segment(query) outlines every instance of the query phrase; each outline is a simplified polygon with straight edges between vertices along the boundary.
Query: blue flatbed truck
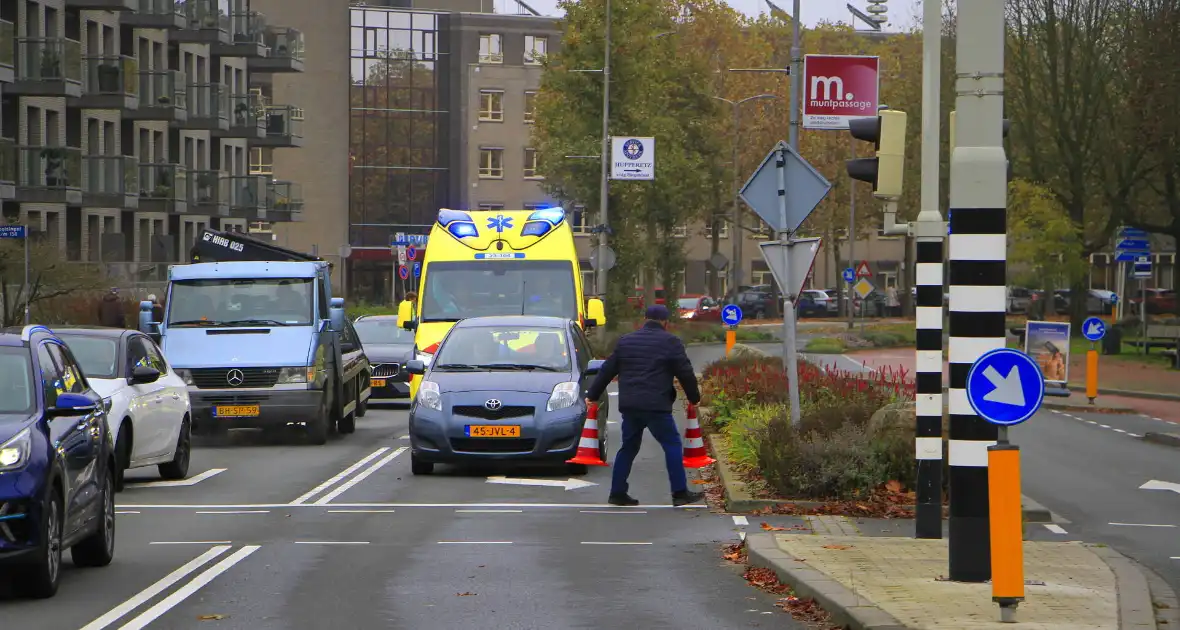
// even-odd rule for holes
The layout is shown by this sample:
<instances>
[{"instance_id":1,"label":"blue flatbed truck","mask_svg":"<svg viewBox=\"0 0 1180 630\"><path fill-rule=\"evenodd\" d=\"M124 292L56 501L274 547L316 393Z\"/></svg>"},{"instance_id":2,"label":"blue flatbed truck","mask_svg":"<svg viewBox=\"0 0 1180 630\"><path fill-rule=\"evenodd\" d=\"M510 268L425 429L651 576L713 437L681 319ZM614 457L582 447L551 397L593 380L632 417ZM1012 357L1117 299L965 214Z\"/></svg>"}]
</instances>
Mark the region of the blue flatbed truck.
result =
<instances>
[{"instance_id":1,"label":"blue flatbed truck","mask_svg":"<svg viewBox=\"0 0 1180 630\"><path fill-rule=\"evenodd\" d=\"M356 418L365 414L370 392L370 367L361 343L345 315L343 298L331 298L331 264L315 256L296 252L237 233L205 229L190 252L191 264L171 265L163 322L152 321L151 302L140 303L139 329L157 338L169 362L188 386L193 412L193 430L202 434L217 434L237 428L281 429L292 423L305 426L311 443L325 444L329 432L354 433Z\"/></svg>"}]
</instances>

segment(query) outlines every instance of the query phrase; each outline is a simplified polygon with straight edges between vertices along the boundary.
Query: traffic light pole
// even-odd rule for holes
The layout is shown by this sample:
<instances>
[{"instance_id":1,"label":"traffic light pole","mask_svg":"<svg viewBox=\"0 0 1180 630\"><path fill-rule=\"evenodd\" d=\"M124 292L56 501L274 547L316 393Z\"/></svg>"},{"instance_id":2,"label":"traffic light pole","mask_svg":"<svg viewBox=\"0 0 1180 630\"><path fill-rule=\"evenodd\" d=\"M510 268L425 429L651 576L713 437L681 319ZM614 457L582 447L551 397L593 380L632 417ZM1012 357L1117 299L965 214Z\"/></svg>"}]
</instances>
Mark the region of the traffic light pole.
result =
<instances>
[{"instance_id":1,"label":"traffic light pole","mask_svg":"<svg viewBox=\"0 0 1180 630\"><path fill-rule=\"evenodd\" d=\"M960 29L957 40L955 101L958 121L966 122L955 130L956 142L951 155L950 241L949 262L950 288L949 406L950 424L950 469L949 576L953 581L982 582L991 579L988 469L988 447L998 442L998 428L979 417L969 402L966 390L968 373L973 363L988 351L1005 347L1007 162L1003 146L1003 88L1005 29L1004 4L993 0L959 0L959 24L970 24L972 28Z\"/></svg>"}]
</instances>

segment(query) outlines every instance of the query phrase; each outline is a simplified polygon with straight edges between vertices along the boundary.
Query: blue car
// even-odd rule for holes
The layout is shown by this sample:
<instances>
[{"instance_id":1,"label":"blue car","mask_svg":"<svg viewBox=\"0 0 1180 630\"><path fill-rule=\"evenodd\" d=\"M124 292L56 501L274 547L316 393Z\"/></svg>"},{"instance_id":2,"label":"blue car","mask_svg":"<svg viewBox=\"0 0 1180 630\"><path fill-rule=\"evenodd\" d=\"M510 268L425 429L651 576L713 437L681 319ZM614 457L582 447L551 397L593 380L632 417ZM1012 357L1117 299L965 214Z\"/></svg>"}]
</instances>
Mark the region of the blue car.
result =
<instances>
[{"instance_id":1,"label":"blue car","mask_svg":"<svg viewBox=\"0 0 1180 630\"><path fill-rule=\"evenodd\" d=\"M563 464L575 455L587 415L585 392L603 363L592 359L589 345L580 327L569 319L537 316L499 316L464 319L456 324L444 338L429 367L419 360L408 361L407 371L425 376L410 410L409 429L413 475L431 474L435 465L508 460ZM605 461L607 450L606 418L608 411L604 399L599 410L599 454ZM585 465L569 464L571 474L586 474Z\"/></svg>"},{"instance_id":2,"label":"blue car","mask_svg":"<svg viewBox=\"0 0 1180 630\"><path fill-rule=\"evenodd\" d=\"M20 330L0 331L0 571L19 578L13 582L27 597L51 598L58 590L63 549L70 548L75 566L106 566L113 560L115 516L115 456L102 398L90 388L80 367L64 343L44 326L27 326Z\"/></svg>"}]
</instances>

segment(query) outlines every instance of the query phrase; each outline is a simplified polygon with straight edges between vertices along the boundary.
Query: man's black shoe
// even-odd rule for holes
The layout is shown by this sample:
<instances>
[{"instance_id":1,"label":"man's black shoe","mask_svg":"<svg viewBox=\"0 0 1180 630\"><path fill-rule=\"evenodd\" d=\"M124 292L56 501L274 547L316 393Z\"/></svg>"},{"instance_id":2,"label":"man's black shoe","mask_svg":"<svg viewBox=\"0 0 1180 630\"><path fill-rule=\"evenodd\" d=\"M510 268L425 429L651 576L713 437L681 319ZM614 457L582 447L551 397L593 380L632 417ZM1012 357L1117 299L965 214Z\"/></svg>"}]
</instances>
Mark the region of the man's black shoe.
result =
<instances>
[{"instance_id":1,"label":"man's black shoe","mask_svg":"<svg viewBox=\"0 0 1180 630\"><path fill-rule=\"evenodd\" d=\"M698 492L681 491L679 492L673 493L673 506L677 507L700 502L705 498L704 493Z\"/></svg>"},{"instance_id":2,"label":"man's black shoe","mask_svg":"<svg viewBox=\"0 0 1180 630\"><path fill-rule=\"evenodd\" d=\"M631 497L627 494L611 494L608 498L608 503L617 506L634 506L639 505L639 501L636 499Z\"/></svg>"}]
</instances>

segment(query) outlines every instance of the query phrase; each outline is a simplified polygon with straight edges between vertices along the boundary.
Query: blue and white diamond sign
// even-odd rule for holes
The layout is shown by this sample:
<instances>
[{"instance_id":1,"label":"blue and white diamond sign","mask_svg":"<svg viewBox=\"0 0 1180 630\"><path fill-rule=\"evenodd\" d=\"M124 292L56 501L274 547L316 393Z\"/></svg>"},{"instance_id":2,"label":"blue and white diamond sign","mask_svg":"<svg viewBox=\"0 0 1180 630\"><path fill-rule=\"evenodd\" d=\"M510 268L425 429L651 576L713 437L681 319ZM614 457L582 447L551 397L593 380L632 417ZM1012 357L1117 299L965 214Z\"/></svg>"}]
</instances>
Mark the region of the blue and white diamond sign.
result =
<instances>
[{"instance_id":1,"label":"blue and white diamond sign","mask_svg":"<svg viewBox=\"0 0 1180 630\"><path fill-rule=\"evenodd\" d=\"M1000 348L985 353L973 364L968 374L966 391L969 403L979 416L991 423L1004 426L1017 425L1031 418L1040 408L1044 400L1045 390L1044 376L1039 366L1029 355L1014 349Z\"/></svg>"},{"instance_id":2,"label":"blue and white diamond sign","mask_svg":"<svg viewBox=\"0 0 1180 630\"><path fill-rule=\"evenodd\" d=\"M1084 337L1091 342L1095 342L1099 341L1105 336L1106 330L1106 325L1099 317L1089 317L1082 323L1082 332Z\"/></svg>"},{"instance_id":3,"label":"blue and white diamond sign","mask_svg":"<svg viewBox=\"0 0 1180 630\"><path fill-rule=\"evenodd\" d=\"M743 313L740 307L736 305L731 304L723 307L722 309L721 316L723 323L730 326L737 326L743 318Z\"/></svg>"}]
</instances>

